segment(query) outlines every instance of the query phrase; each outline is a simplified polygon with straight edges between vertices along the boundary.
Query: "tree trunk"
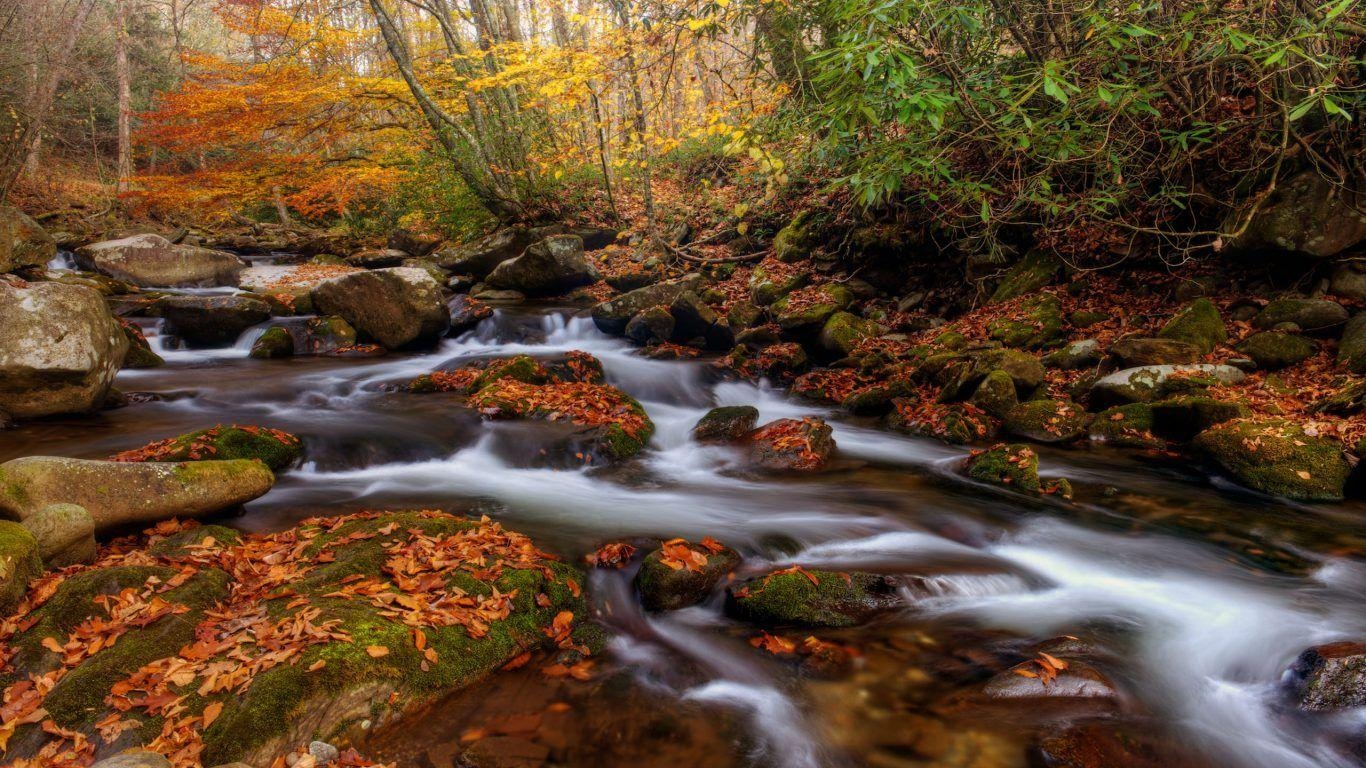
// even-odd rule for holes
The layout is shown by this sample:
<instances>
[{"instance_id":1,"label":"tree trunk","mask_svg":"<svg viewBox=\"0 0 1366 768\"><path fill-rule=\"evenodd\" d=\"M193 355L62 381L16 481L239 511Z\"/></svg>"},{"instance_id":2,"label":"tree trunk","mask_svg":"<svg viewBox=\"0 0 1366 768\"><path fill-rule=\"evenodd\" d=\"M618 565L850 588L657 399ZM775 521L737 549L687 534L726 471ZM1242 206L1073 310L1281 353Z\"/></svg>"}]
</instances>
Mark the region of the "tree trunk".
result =
<instances>
[{"instance_id":1,"label":"tree trunk","mask_svg":"<svg viewBox=\"0 0 1366 768\"><path fill-rule=\"evenodd\" d=\"M127 0L114 0L115 18L115 65L117 84L117 177L116 188L119 193L126 192L132 174L131 141L131 76L128 55L127 10Z\"/></svg>"}]
</instances>

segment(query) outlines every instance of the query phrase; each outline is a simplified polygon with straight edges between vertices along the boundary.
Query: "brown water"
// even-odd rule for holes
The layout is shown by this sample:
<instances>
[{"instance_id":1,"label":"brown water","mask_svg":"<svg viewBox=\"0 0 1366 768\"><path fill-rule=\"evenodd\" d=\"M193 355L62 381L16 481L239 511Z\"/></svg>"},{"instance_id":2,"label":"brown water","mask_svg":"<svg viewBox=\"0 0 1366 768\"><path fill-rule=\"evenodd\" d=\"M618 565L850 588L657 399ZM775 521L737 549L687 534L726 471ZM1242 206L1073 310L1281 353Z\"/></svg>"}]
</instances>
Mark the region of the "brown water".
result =
<instances>
[{"instance_id":1,"label":"brown water","mask_svg":"<svg viewBox=\"0 0 1366 768\"><path fill-rule=\"evenodd\" d=\"M1333 640L1366 637L1366 513L1360 505L1294 505L1247 493L1184 462L1100 447L1041 452L1045 473L1071 479L1078 500L1029 499L968 481L956 472L967 450L891 434L757 386L716 380L703 361L649 361L599 332L572 307L503 310L476 331L429 354L363 359L249 360L250 333L232 350L165 351L167 367L122 373L118 385L135 404L94 417L33 423L0 435L0 460L38 454L95 458L217 423L259 424L295 432L306 441L306 462L230 523L246 530L277 530L309 515L416 505L492 515L575 561L606 541L633 537L712 536L744 552L747 572L793 563L905 575L909 608L862 628L813 634L853 650L850 663L824 668L752 648L753 630L724 618L718 601L666 615L644 615L635 605L628 571L596 571L590 577L590 597L614 637L591 682L549 680L533 661L365 741L372 753L411 765L447 766L464 747L502 755L508 765L637 766L1020 766L1048 764L1041 755L1088 749L1092 765L1325 767L1360 765L1364 713L1307 716L1287 707L1278 685L1282 671L1303 647ZM485 423L444 396L397 393L385 386L493 354L557 354L574 348L598 355L614 383L643 401L659 430L647 454L625 465L599 470L557 469L537 454L535 426ZM750 476L728 448L693 444L689 428L708 408L725 404L755 404L765 419L822 413L834 424L842 466L819 477L778 479ZM1113 701L992 701L981 694L985 680L1030 656L1032 645L1062 635L1079 637L1087 648L1074 652L1109 678L1119 695Z\"/></svg>"}]
</instances>

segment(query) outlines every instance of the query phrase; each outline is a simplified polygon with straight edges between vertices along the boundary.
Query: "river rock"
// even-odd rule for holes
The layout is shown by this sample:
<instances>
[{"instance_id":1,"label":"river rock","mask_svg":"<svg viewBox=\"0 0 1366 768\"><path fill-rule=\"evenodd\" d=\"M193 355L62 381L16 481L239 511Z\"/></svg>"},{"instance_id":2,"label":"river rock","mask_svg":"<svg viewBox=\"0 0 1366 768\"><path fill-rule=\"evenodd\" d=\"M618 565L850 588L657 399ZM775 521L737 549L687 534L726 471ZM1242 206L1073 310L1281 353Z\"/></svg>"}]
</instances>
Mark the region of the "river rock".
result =
<instances>
[{"instance_id":1,"label":"river rock","mask_svg":"<svg viewBox=\"0 0 1366 768\"><path fill-rule=\"evenodd\" d=\"M1335 302L1322 299L1285 298L1272 301L1254 317L1252 323L1257 329L1268 330L1281 328L1285 324L1292 324L1305 333L1320 333L1340 327L1348 321L1348 313L1345 308Z\"/></svg>"},{"instance_id":2,"label":"river rock","mask_svg":"<svg viewBox=\"0 0 1366 768\"><path fill-rule=\"evenodd\" d=\"M622 335L632 318L649 307L670 305L680 294L697 289L701 283L701 274L691 274L677 280L656 284L627 293L596 305L592 310L592 317L596 326L605 333L613 335Z\"/></svg>"},{"instance_id":3,"label":"river rock","mask_svg":"<svg viewBox=\"0 0 1366 768\"><path fill-rule=\"evenodd\" d=\"M267 329L253 344L249 352L249 357L253 359L280 359L292 357L295 351L295 345L293 336L289 328L277 325Z\"/></svg>"},{"instance_id":4,"label":"river rock","mask_svg":"<svg viewBox=\"0 0 1366 768\"><path fill-rule=\"evenodd\" d=\"M568 422L581 428L571 442L581 447L586 459L621 460L635 455L645 448L654 433L655 425L639 403L621 390L606 385L581 382L560 382L534 383L519 381L504 374L486 386L476 381L469 404L487 418L538 421ZM559 439L559 444L571 444Z\"/></svg>"},{"instance_id":5,"label":"river rock","mask_svg":"<svg viewBox=\"0 0 1366 768\"><path fill-rule=\"evenodd\" d=\"M130 524L149 523L175 517L192 518L234 508L268 492L275 478L265 465L253 460L204 461L181 463L127 463L34 456L12 460L0 465L0 512L24 520L52 504L73 503L88 509L99 531Z\"/></svg>"},{"instance_id":6,"label":"river rock","mask_svg":"<svg viewBox=\"0 0 1366 768\"><path fill-rule=\"evenodd\" d=\"M410 256L420 258L425 257L434 252L445 240L442 236L430 233L418 233L405 229L400 228L393 231L389 236L386 242L386 247L404 252Z\"/></svg>"},{"instance_id":7,"label":"river rock","mask_svg":"<svg viewBox=\"0 0 1366 768\"><path fill-rule=\"evenodd\" d=\"M1137 338L1127 338L1116 342L1109 348L1109 353L1120 362L1121 366L1127 368L1154 365L1184 364L1197 362L1202 355L1200 347L1188 342L1167 339Z\"/></svg>"},{"instance_id":8,"label":"river rock","mask_svg":"<svg viewBox=\"0 0 1366 768\"><path fill-rule=\"evenodd\" d=\"M1345 641L1312 647L1304 651L1285 673L1284 680L1301 709L1309 710L1332 710L1366 706L1366 642Z\"/></svg>"},{"instance_id":9,"label":"river rock","mask_svg":"<svg viewBox=\"0 0 1366 768\"><path fill-rule=\"evenodd\" d=\"M399 249L386 248L364 250L346 257L346 261L349 265L366 269L377 269L397 267L411 257L408 253Z\"/></svg>"},{"instance_id":10,"label":"river rock","mask_svg":"<svg viewBox=\"0 0 1366 768\"><path fill-rule=\"evenodd\" d=\"M165 238L154 234L144 234L121 239L96 243L77 249L75 253L77 263L84 269L91 270L143 287L204 287L235 286L247 263L231 253L188 245L173 244Z\"/></svg>"},{"instance_id":11,"label":"river rock","mask_svg":"<svg viewBox=\"0 0 1366 768\"><path fill-rule=\"evenodd\" d=\"M1366 312L1355 315L1346 325L1339 343L1338 358L1339 364L1346 366L1352 373L1361 374L1366 372Z\"/></svg>"},{"instance_id":12,"label":"river rock","mask_svg":"<svg viewBox=\"0 0 1366 768\"><path fill-rule=\"evenodd\" d=\"M495 289L516 290L528 296L551 296L560 295L580 286L590 285L598 279L597 273L584 256L583 240L573 235L556 235L531 245L519 256L499 264L486 278L486 283Z\"/></svg>"},{"instance_id":13,"label":"river rock","mask_svg":"<svg viewBox=\"0 0 1366 768\"><path fill-rule=\"evenodd\" d=\"M450 323L450 315L439 284L423 270L407 268L391 268L344 275L323 281L314 288L312 297L321 314L339 315L360 333L386 348L391 350L435 344L446 331Z\"/></svg>"},{"instance_id":14,"label":"river rock","mask_svg":"<svg viewBox=\"0 0 1366 768\"><path fill-rule=\"evenodd\" d=\"M764 470L783 472L813 472L822 470L826 467L835 448L832 428L821 419L813 417L798 419L781 419L767 424L746 434L744 438L749 446L752 464Z\"/></svg>"},{"instance_id":15,"label":"river rock","mask_svg":"<svg viewBox=\"0 0 1366 768\"><path fill-rule=\"evenodd\" d=\"M1238 252L1282 251L1317 258L1328 258L1343 252L1366 239L1366 217L1360 196L1331 181L1315 168L1309 168L1281 182L1269 198L1263 203L1241 235L1227 244L1227 250ZM1236 210L1225 225L1225 231L1237 231L1246 213Z\"/></svg>"},{"instance_id":16,"label":"river rock","mask_svg":"<svg viewBox=\"0 0 1366 768\"><path fill-rule=\"evenodd\" d=\"M762 263L755 267L750 276L748 285L753 303L760 307L768 307L784 296L805 286L810 281L810 271L781 265L766 265Z\"/></svg>"},{"instance_id":17,"label":"river rock","mask_svg":"<svg viewBox=\"0 0 1366 768\"><path fill-rule=\"evenodd\" d=\"M493 316L493 309L480 301L465 294L456 294L446 303L452 320L447 335L456 336L475 329L482 321Z\"/></svg>"},{"instance_id":18,"label":"river rock","mask_svg":"<svg viewBox=\"0 0 1366 768\"><path fill-rule=\"evenodd\" d=\"M122 368L127 369L143 369L157 367L165 364L164 359L152 350L149 342L140 328L128 321L119 320L119 324L128 343L128 350L125 356Z\"/></svg>"},{"instance_id":19,"label":"river rock","mask_svg":"<svg viewBox=\"0 0 1366 768\"><path fill-rule=\"evenodd\" d=\"M1366 260L1358 258L1345 261L1335 266L1330 281L1329 294L1343 299L1360 300L1366 299Z\"/></svg>"},{"instance_id":20,"label":"river rock","mask_svg":"<svg viewBox=\"0 0 1366 768\"><path fill-rule=\"evenodd\" d=\"M497 231L473 243L444 249L435 253L436 263L442 268L457 274L471 275L475 280L484 280L493 269L505 261L515 258L538 239L526 227L508 227Z\"/></svg>"},{"instance_id":21,"label":"river rock","mask_svg":"<svg viewBox=\"0 0 1366 768\"><path fill-rule=\"evenodd\" d=\"M694 439L700 442L733 442L754 429L759 417L759 411L752 406L727 406L710 409L694 427L692 432Z\"/></svg>"},{"instance_id":22,"label":"river rock","mask_svg":"<svg viewBox=\"0 0 1366 768\"><path fill-rule=\"evenodd\" d=\"M1091 386L1090 396L1093 407L1105 407L1135 402L1149 402L1177 391L1195 389L1214 383L1235 384L1245 379L1246 373L1229 365L1191 364L1187 365L1165 365L1136 367L1114 372L1098 380Z\"/></svg>"},{"instance_id":23,"label":"river rock","mask_svg":"<svg viewBox=\"0 0 1366 768\"><path fill-rule=\"evenodd\" d=\"M973 392L968 402L995 417L1002 418L1019 405L1017 390L1009 374L1001 370L994 370L985 377Z\"/></svg>"},{"instance_id":24,"label":"river rock","mask_svg":"<svg viewBox=\"0 0 1366 768\"><path fill-rule=\"evenodd\" d=\"M772 304L772 311L781 329L787 334L800 334L819 331L832 316L851 305L854 299L852 292L844 286L832 283L798 290L784 296Z\"/></svg>"},{"instance_id":25,"label":"river rock","mask_svg":"<svg viewBox=\"0 0 1366 768\"><path fill-rule=\"evenodd\" d=\"M850 355L861 341L874 338L885 332L886 328L873 321L862 318L849 312L841 311L831 316L826 322L821 331L818 342L822 349L829 354L841 358Z\"/></svg>"},{"instance_id":26,"label":"river rock","mask_svg":"<svg viewBox=\"0 0 1366 768\"><path fill-rule=\"evenodd\" d=\"M0 280L0 410L20 419L98 410L104 402L129 346L127 339L98 293L88 288L51 283L34 283L19 287Z\"/></svg>"},{"instance_id":27,"label":"river rock","mask_svg":"<svg viewBox=\"0 0 1366 768\"><path fill-rule=\"evenodd\" d=\"M214 460L252 459L260 461L274 471L284 470L296 464L302 457L303 442L296 436L281 430L250 425L220 425L159 441L114 455L110 460L128 462L176 462Z\"/></svg>"},{"instance_id":28,"label":"river rock","mask_svg":"<svg viewBox=\"0 0 1366 768\"><path fill-rule=\"evenodd\" d=\"M17 209L7 206L0 206L0 273L13 272L22 268L43 266L56 257L58 248L55 240L39 224Z\"/></svg>"},{"instance_id":29,"label":"river rock","mask_svg":"<svg viewBox=\"0 0 1366 768\"><path fill-rule=\"evenodd\" d=\"M706 599L725 576L740 564L741 558L735 551L710 540L697 544L675 538L646 556L636 577L636 584L640 594L642 605L646 610L655 612L675 610L699 603Z\"/></svg>"},{"instance_id":30,"label":"river rock","mask_svg":"<svg viewBox=\"0 0 1366 768\"><path fill-rule=\"evenodd\" d=\"M968 476L977 481L1005 487L1027 494L1056 494L1069 499L1072 494L1071 486L1065 479L1043 481L1038 474L1038 456L1031 447L1020 444L1002 444L974 454L967 460L966 471Z\"/></svg>"},{"instance_id":31,"label":"river rock","mask_svg":"<svg viewBox=\"0 0 1366 768\"><path fill-rule=\"evenodd\" d=\"M165 320L165 333L180 338L191 348L201 348L231 346L247 329L267 321L271 316L270 306L261 300L244 296L169 296L158 301L157 310Z\"/></svg>"},{"instance_id":32,"label":"river rock","mask_svg":"<svg viewBox=\"0 0 1366 768\"><path fill-rule=\"evenodd\" d=\"M901 604L897 581L892 577L857 571L847 573L821 570L785 569L737 583L727 588L725 609L728 615L740 620L764 626L849 627L865 623L877 615Z\"/></svg>"},{"instance_id":33,"label":"river rock","mask_svg":"<svg viewBox=\"0 0 1366 768\"><path fill-rule=\"evenodd\" d=\"M1085 434L1092 417L1079 405L1069 400L1059 400L1046 399L1022 402L1003 416L1003 428L1008 434L1041 443L1060 443L1073 441Z\"/></svg>"},{"instance_id":34,"label":"river rock","mask_svg":"<svg viewBox=\"0 0 1366 768\"><path fill-rule=\"evenodd\" d=\"M37 540L29 530L18 523L0 519L0 616L7 616L13 612L27 590L28 583L42 573L42 563Z\"/></svg>"},{"instance_id":35,"label":"river rock","mask_svg":"<svg viewBox=\"0 0 1366 768\"><path fill-rule=\"evenodd\" d=\"M38 551L46 568L58 568L73 564L93 562L96 554L95 520L84 507L73 504L51 504L23 520L21 524L32 533L38 544Z\"/></svg>"},{"instance_id":36,"label":"river rock","mask_svg":"<svg viewBox=\"0 0 1366 768\"><path fill-rule=\"evenodd\" d=\"M1159 338L1188 343L1197 346L1200 355L1209 354L1220 344L1228 339L1227 329L1219 310L1211 301L1200 297L1177 312L1163 327L1158 333ZM1189 362L1172 360L1164 362Z\"/></svg>"},{"instance_id":37,"label":"river rock","mask_svg":"<svg viewBox=\"0 0 1366 768\"><path fill-rule=\"evenodd\" d=\"M647 308L634 316L627 325L624 332L626 338L636 344L642 346L670 341L674 337L676 325L674 316L667 307L657 306Z\"/></svg>"},{"instance_id":38,"label":"river rock","mask_svg":"<svg viewBox=\"0 0 1366 768\"><path fill-rule=\"evenodd\" d=\"M1001 700L1075 698L1117 700L1118 694L1113 685L1103 674L1085 662L1074 660L1064 660L1067 666L1046 683L1037 673L1042 669L1033 661L1022 663L991 678L983 687L983 692L988 698ZM1032 677L1021 673L1028 672Z\"/></svg>"},{"instance_id":39,"label":"river rock","mask_svg":"<svg viewBox=\"0 0 1366 768\"><path fill-rule=\"evenodd\" d=\"M1341 501L1351 467L1337 442L1321 436L1307 434L1303 425L1289 421L1268 419L1225 422L1201 433L1193 440L1193 446L1218 464L1242 484L1270 495L1309 501Z\"/></svg>"},{"instance_id":40,"label":"river rock","mask_svg":"<svg viewBox=\"0 0 1366 768\"><path fill-rule=\"evenodd\" d=\"M1274 371L1294 365L1307 359L1315 354L1316 348L1313 342L1303 336L1277 331L1266 331L1252 334L1236 347L1239 352L1254 361L1259 369Z\"/></svg>"}]
</instances>

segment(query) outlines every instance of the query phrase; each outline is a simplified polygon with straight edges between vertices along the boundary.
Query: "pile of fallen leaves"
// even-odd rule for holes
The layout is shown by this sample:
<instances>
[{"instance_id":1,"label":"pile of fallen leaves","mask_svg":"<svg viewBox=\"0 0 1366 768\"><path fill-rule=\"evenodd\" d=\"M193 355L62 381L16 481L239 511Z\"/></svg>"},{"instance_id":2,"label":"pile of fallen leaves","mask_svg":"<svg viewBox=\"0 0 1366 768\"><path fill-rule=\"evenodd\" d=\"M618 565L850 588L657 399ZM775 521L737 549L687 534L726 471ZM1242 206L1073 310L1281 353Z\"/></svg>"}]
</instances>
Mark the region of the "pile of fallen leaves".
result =
<instances>
[{"instance_id":1,"label":"pile of fallen leaves","mask_svg":"<svg viewBox=\"0 0 1366 768\"><path fill-rule=\"evenodd\" d=\"M435 371L422 378L428 379L438 392L446 392L467 393L477 379L482 375L483 371L473 368L463 368L452 371Z\"/></svg>"},{"instance_id":2,"label":"pile of fallen leaves","mask_svg":"<svg viewBox=\"0 0 1366 768\"><path fill-rule=\"evenodd\" d=\"M491 384L476 395L473 402L485 415L496 418L533 416L550 420L566 420L576 424L593 427L615 425L634 438L640 439L649 433L650 422L642 410L618 390L606 385L577 382L560 382L538 385L505 379Z\"/></svg>"},{"instance_id":3,"label":"pile of fallen leaves","mask_svg":"<svg viewBox=\"0 0 1366 768\"><path fill-rule=\"evenodd\" d=\"M615 542L606 544L584 558L587 563L599 568L620 569L626 566L637 552L637 548L627 543L621 542Z\"/></svg>"},{"instance_id":4,"label":"pile of fallen leaves","mask_svg":"<svg viewBox=\"0 0 1366 768\"><path fill-rule=\"evenodd\" d=\"M145 747L166 756L179 768L199 765L203 732L223 713L223 695L240 697L258 675L280 665L298 665L311 647L352 641L339 619L325 620L314 599L294 590L310 574L334 561L337 548L368 539L379 539L384 558L380 577L359 573L344 578L339 588L321 598L365 602L385 618L411 626L411 643L424 654L423 670L439 661L423 630L459 626L472 638L484 638L492 623L508 616L517 593L501 594L494 584L507 570L536 570L557 581L548 556L526 538L485 517L453 533L430 535L417 526L401 529L394 521L375 529L358 528L329 540L320 550L314 544L352 522L377 518L386 513L364 512L343 517L311 519L285 532L249 536L234 546L207 536L173 556L154 554L148 547L197 525L167 521L148 532L148 538L125 537L103 548L95 564L52 572L34 581L16 612L0 623L0 673L9 673L17 650L12 640L38 622L38 613L67 579L89 570L125 566L168 566L177 570L170 578L151 578L142 586L94 598L103 611L78 623L61 639L46 637L41 645L56 657L54 669L15 680L0 695L0 751L22 725L37 724L48 737L35 757L8 763L17 768L89 765L97 751L89 735L60 727L43 707L44 699L70 672L128 632L191 610L165 596L212 567L227 573L231 586L226 598L204 611L194 630L194 642L150 663L112 685L103 702L114 712L96 723L98 739L111 744L126 730L160 719L163 726ZM562 610L548 634L562 647L587 652L568 638L574 614ZM460 572L493 587L487 595L472 594L451 584L450 575ZM411 512L419 519L457 519L438 511ZM387 646L369 646L364 651L374 659L390 654ZM319 657L306 668L312 674L324 668L327 662ZM566 586L577 597L580 585L566 576Z\"/></svg>"},{"instance_id":5,"label":"pile of fallen leaves","mask_svg":"<svg viewBox=\"0 0 1366 768\"><path fill-rule=\"evenodd\" d=\"M267 292L274 292L293 287L310 287L325 280L364 270L357 267L341 265L328 265L307 263L288 268L277 277L265 283L261 289Z\"/></svg>"},{"instance_id":6,"label":"pile of fallen leaves","mask_svg":"<svg viewBox=\"0 0 1366 768\"><path fill-rule=\"evenodd\" d=\"M799 376L793 383L791 389L793 393L816 401L834 404L843 402L853 395L867 390L880 383L878 379L857 369L849 368L821 368Z\"/></svg>"}]
</instances>

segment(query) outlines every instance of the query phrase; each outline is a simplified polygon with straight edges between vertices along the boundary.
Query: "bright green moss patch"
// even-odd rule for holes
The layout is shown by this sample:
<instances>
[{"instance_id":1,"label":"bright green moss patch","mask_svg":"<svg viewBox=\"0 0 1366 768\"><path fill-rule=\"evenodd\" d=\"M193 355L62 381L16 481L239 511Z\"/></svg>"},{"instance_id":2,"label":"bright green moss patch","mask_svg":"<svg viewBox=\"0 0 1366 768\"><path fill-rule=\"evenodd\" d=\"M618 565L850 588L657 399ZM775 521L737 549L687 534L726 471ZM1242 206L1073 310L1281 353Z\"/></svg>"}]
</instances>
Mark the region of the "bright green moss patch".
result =
<instances>
[{"instance_id":1,"label":"bright green moss patch","mask_svg":"<svg viewBox=\"0 0 1366 768\"><path fill-rule=\"evenodd\" d=\"M0 520L0 615L7 614L20 602L30 580L42 572L42 563L39 556L38 542L27 528L15 522Z\"/></svg>"},{"instance_id":2,"label":"bright green moss patch","mask_svg":"<svg viewBox=\"0 0 1366 768\"><path fill-rule=\"evenodd\" d=\"M1308 501L1336 501L1341 499L1351 468L1339 443L1325 438L1306 434L1303 425L1283 420L1240 420L1220 424L1197 435L1192 444L1244 485L1267 494Z\"/></svg>"},{"instance_id":3,"label":"bright green moss patch","mask_svg":"<svg viewBox=\"0 0 1366 768\"><path fill-rule=\"evenodd\" d=\"M1210 354L1214 348L1228 339L1228 334L1223 320L1217 308L1209 299L1199 298L1179 311L1162 327L1157 337L1195 344L1200 349L1202 354Z\"/></svg>"}]
</instances>

